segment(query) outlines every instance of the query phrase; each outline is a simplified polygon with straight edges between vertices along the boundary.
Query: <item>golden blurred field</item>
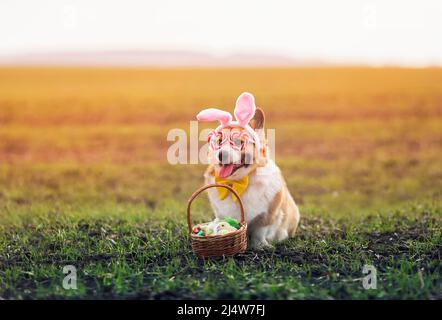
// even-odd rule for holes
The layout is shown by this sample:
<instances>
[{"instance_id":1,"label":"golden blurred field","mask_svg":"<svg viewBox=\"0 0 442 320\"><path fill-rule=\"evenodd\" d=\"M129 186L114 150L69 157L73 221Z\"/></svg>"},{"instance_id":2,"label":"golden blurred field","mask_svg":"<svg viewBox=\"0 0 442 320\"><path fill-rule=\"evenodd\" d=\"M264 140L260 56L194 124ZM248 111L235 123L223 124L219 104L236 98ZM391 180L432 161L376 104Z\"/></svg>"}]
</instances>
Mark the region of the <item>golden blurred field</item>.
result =
<instances>
[{"instance_id":1,"label":"golden blurred field","mask_svg":"<svg viewBox=\"0 0 442 320\"><path fill-rule=\"evenodd\" d=\"M438 158L440 149L442 100L442 69L310 68L288 69L251 69L235 70L215 69L185 70L30 68L0 69L0 162L55 162L62 161L87 162L144 162L152 160L165 160L166 136L169 129L176 127L186 129L202 107L215 106L232 110L236 97L244 90L255 94L258 105L266 111L268 126L277 129L277 155L309 159L322 158L374 157L390 154L412 157L424 151Z\"/></svg>"}]
</instances>

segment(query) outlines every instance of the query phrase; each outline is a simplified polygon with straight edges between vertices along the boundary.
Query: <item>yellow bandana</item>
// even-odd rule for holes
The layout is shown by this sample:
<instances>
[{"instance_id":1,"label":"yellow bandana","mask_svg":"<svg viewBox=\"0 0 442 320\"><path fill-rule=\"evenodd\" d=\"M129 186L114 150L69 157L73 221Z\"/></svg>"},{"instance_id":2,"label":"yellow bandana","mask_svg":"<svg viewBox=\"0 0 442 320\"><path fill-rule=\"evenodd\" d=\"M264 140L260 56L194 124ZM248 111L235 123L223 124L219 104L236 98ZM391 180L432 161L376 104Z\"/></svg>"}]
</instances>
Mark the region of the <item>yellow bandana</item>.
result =
<instances>
[{"instance_id":1,"label":"yellow bandana","mask_svg":"<svg viewBox=\"0 0 442 320\"><path fill-rule=\"evenodd\" d=\"M223 184L227 185L231 187L241 196L241 195L246 189L248 185L248 176L246 176L240 180L228 180L223 178L215 177L215 182L218 184ZM219 187L217 187L218 192L220 200L224 200L228 195L229 194L229 190L225 188ZM232 193L232 197L233 201L237 201L237 198Z\"/></svg>"}]
</instances>

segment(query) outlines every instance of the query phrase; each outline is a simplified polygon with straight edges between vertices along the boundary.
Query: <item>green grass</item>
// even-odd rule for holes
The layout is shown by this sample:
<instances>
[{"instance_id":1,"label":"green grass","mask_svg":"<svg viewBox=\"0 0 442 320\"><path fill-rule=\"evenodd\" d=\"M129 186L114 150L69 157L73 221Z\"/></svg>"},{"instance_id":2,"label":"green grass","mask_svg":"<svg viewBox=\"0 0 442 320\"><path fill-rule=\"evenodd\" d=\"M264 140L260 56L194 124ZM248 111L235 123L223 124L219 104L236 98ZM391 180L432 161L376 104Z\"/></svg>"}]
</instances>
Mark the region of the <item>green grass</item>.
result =
<instances>
[{"instance_id":1,"label":"green grass","mask_svg":"<svg viewBox=\"0 0 442 320\"><path fill-rule=\"evenodd\" d=\"M276 246L274 250L259 252L249 251L234 258L199 260L192 253L183 222L157 222L137 217L130 219L111 217L96 219L68 219L55 216L35 219L26 223L25 227L10 227L1 234L2 268L0 280L2 298L58 298L65 297L88 298L198 298L202 299L217 298L303 299L308 298L335 299L387 298L412 299L441 298L441 243L440 220L436 219L437 209L423 209L413 218L409 218L408 212L399 212L370 216L357 225L348 226L348 220L322 219L308 215L304 217L297 237ZM61 268L66 265L74 265L78 271L78 290L64 290L61 285L64 275ZM377 290L365 290L362 286L362 269L365 263L377 267ZM417 210L410 206L409 211Z\"/></svg>"},{"instance_id":2,"label":"green grass","mask_svg":"<svg viewBox=\"0 0 442 320\"><path fill-rule=\"evenodd\" d=\"M1 175L2 187L1 194L0 261L0 297L5 298L146 298L152 299L197 298L328 299L394 298L399 299L442 299L441 234L440 185L429 187L419 176L421 168L409 169L409 177L389 177L383 164L372 168L369 175L352 185L355 172L363 171L366 164L334 166L336 174L312 177L312 169L328 171L327 162L306 164L294 161L281 161L289 185L300 204L302 220L296 237L277 245L274 250L257 252L249 251L234 258L199 260L191 251L185 224L185 199L201 182L202 166L172 167L165 165L155 165L116 167L112 165L78 166L32 165L12 168L4 166ZM366 263L377 267L377 290L367 290L362 287L362 268ZM64 265L75 265L78 273L78 290L66 290L62 288ZM205 196L195 202L194 215L195 222L211 219ZM383 196L373 197L372 190L384 190ZM311 189L320 184L323 189ZM407 164L396 163L393 167ZM378 177L379 169L384 176ZM424 185L426 192L420 193Z\"/></svg>"}]
</instances>

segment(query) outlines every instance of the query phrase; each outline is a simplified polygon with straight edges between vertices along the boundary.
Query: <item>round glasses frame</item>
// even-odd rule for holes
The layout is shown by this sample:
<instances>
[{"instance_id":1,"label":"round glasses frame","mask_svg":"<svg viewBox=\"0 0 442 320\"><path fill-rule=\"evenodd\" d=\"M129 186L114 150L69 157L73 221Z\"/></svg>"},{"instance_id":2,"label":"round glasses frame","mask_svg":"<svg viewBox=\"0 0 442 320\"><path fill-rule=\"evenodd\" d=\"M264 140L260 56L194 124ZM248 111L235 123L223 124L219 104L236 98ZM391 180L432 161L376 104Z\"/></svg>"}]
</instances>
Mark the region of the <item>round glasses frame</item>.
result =
<instances>
[{"instance_id":1,"label":"round glasses frame","mask_svg":"<svg viewBox=\"0 0 442 320\"><path fill-rule=\"evenodd\" d=\"M227 134L221 131L212 131L208 137L208 141L210 148L216 151L220 149L225 143L229 142L230 146L234 149L240 151L244 150L247 147L248 143L253 143L253 139L247 131L234 131L229 134Z\"/></svg>"}]
</instances>

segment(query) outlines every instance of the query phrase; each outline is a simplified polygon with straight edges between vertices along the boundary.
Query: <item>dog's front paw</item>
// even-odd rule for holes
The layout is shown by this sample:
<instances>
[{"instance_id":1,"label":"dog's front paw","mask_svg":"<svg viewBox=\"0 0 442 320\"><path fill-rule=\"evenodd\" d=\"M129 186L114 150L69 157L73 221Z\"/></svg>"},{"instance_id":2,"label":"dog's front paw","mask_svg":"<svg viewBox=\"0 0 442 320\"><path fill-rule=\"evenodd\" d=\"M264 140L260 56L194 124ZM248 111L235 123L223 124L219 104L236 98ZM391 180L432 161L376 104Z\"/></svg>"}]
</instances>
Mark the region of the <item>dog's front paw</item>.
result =
<instances>
[{"instance_id":1,"label":"dog's front paw","mask_svg":"<svg viewBox=\"0 0 442 320\"><path fill-rule=\"evenodd\" d=\"M251 244L251 248L254 250L261 250L272 249L273 247L272 245L267 242L267 240L252 239Z\"/></svg>"}]
</instances>

